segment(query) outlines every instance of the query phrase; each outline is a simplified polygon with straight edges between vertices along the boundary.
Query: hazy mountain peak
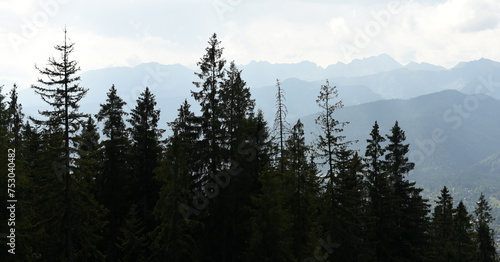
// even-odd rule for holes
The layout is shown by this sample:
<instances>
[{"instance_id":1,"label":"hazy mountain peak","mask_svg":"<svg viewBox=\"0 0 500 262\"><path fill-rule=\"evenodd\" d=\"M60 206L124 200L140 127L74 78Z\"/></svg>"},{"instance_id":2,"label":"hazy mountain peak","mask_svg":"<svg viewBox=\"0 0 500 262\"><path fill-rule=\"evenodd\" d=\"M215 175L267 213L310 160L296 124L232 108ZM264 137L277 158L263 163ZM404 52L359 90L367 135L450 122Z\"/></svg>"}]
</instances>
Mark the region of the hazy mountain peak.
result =
<instances>
[{"instance_id":1,"label":"hazy mountain peak","mask_svg":"<svg viewBox=\"0 0 500 262\"><path fill-rule=\"evenodd\" d=\"M426 71L437 71L446 70L446 68L428 63L424 62L419 63L415 62L410 62L404 67L410 70L414 70L415 71L419 70Z\"/></svg>"},{"instance_id":2,"label":"hazy mountain peak","mask_svg":"<svg viewBox=\"0 0 500 262\"><path fill-rule=\"evenodd\" d=\"M373 56L361 59L355 59L348 64L340 63L341 62L329 66L325 69L328 71L328 75L336 77L340 76L347 77L359 76L368 75L395 70L403 67L400 63L395 60L390 56L386 54L381 54L377 56Z\"/></svg>"},{"instance_id":3,"label":"hazy mountain peak","mask_svg":"<svg viewBox=\"0 0 500 262\"><path fill-rule=\"evenodd\" d=\"M267 61L261 61L263 60L255 61L257 60L252 60L246 65L242 65L245 66L249 66L264 65L271 65L271 63Z\"/></svg>"},{"instance_id":4,"label":"hazy mountain peak","mask_svg":"<svg viewBox=\"0 0 500 262\"><path fill-rule=\"evenodd\" d=\"M402 65L390 56L386 54L378 54L380 55L372 56L360 59L354 59L351 63L373 62L380 63L389 63L395 65L393 66L397 66L401 67Z\"/></svg>"},{"instance_id":5,"label":"hazy mountain peak","mask_svg":"<svg viewBox=\"0 0 500 262\"><path fill-rule=\"evenodd\" d=\"M499 67L500 69L500 63L486 58L480 58L480 59L467 62L460 62L452 69L469 68L473 68L471 67L477 68L492 67L490 66Z\"/></svg>"}]
</instances>

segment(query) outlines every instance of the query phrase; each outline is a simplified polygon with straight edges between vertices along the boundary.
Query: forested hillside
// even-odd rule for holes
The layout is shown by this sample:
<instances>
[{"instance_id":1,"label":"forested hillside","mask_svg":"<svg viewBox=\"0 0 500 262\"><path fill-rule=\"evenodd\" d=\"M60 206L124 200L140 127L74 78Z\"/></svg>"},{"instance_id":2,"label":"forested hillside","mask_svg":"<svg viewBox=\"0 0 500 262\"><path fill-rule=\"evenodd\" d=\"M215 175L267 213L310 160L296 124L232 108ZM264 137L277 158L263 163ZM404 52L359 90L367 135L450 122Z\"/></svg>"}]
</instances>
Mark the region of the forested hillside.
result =
<instances>
[{"instance_id":1,"label":"forested hillside","mask_svg":"<svg viewBox=\"0 0 500 262\"><path fill-rule=\"evenodd\" d=\"M288 110L290 106L280 80L276 81L274 123L269 123L261 110L256 110L256 102L235 62L226 59L222 45L215 33L209 40L191 85L191 95L196 104L190 104L187 99L178 106L175 120L168 122L169 135L161 128L160 117L164 112L157 105L159 95L151 87L143 86L132 104L118 95L119 85L110 84L106 97L102 97L94 115L80 109L81 101L93 87L80 85L78 61L72 60L75 44L67 42L66 31L64 41L55 47L57 53L43 66L37 66L40 80L30 88L48 105L36 115L24 116L16 85L0 91L0 157L7 174L1 181L1 199L9 208L1 210L0 233L7 235L0 240L4 248L0 255L2 261L318 261L496 261L492 211L489 192L474 192L477 202L469 208L459 199L454 200L447 186L441 186L439 198L431 199L411 178L415 165L411 158L410 142L398 120L387 122L385 115L356 131L367 135L361 148L344 132L359 115L338 115L344 106L336 88L327 80L319 85L316 102L318 114L307 122L299 120L289 123ZM498 153L487 158L474 160L470 165L480 165L486 174L493 169L498 170ZM311 142L306 142L305 124L318 126Z\"/></svg>"}]
</instances>

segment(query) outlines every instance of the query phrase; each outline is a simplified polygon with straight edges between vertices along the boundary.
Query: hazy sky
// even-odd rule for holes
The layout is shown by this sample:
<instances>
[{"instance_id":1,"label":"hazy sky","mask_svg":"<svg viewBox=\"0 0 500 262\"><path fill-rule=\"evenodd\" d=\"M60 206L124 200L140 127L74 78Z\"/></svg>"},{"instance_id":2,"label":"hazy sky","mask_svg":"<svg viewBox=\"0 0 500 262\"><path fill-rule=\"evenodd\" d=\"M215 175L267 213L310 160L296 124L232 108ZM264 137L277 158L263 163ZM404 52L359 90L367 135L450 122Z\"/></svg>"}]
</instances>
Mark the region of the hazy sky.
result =
<instances>
[{"instance_id":1,"label":"hazy sky","mask_svg":"<svg viewBox=\"0 0 500 262\"><path fill-rule=\"evenodd\" d=\"M15 81L19 83L32 83L37 75L34 64L44 66L49 56L59 56L52 47L63 42L62 28L66 25L70 39L76 44L73 58L79 62L83 71L112 66L134 66L140 63L153 61L168 64L179 63L193 68L204 52L210 34L217 33L225 50L225 57L239 64L264 60L274 63L288 63L309 60L321 66L387 53L404 65L411 61L432 63L450 68L461 61L475 60L483 57L500 61L500 0L441 0L409 1L353 0L349 1L303 0L144 0L0 0L0 81Z\"/></svg>"}]
</instances>

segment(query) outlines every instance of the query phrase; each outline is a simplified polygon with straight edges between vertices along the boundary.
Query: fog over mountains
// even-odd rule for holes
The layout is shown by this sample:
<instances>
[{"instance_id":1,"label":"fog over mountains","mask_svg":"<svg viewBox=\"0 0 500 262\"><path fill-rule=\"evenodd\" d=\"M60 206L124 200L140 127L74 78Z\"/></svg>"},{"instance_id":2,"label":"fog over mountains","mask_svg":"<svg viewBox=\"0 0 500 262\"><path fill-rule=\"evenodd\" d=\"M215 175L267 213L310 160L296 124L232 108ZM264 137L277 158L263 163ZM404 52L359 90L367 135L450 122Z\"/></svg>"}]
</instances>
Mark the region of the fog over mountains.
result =
<instances>
[{"instance_id":1,"label":"fog over mountains","mask_svg":"<svg viewBox=\"0 0 500 262\"><path fill-rule=\"evenodd\" d=\"M249 86L258 108L263 110L266 118L272 127L275 108L276 79L280 79L281 85L285 92L289 123L294 124L299 118L304 122L309 141L315 131L314 118L319 110L315 102L321 85L329 78L330 85L336 85L345 107L335 114L340 119L352 122L344 129L348 139L359 140L354 146L364 155L365 142L375 120L379 122L382 132L387 133L397 119L406 132L407 140L411 145L411 159L417 163L413 177L427 188L439 189L445 184L451 187L465 177L482 176L489 182L480 186L499 187L500 165L500 69L500 63L486 59L460 63L449 69L425 63L410 63L404 66L386 54L346 63L339 63L323 68L311 62L303 62L295 64L273 64L266 62L254 62L238 66L243 71L242 76ZM127 102L128 111L135 106L137 98L147 85L156 96L162 119L162 128L168 129L166 123L175 119L180 103L187 98L193 106L193 111L198 108L189 91L195 88L192 82L197 80L193 70L181 65L164 65L156 63L140 64L134 68L124 67L108 68L83 72L81 85L90 88L87 97L82 100L81 111L97 113L100 104L105 102L107 90L114 84L118 90L118 94ZM26 115L36 114L36 110L45 106L31 89L24 89L19 93ZM474 186L479 181L467 180L468 186Z\"/></svg>"}]
</instances>

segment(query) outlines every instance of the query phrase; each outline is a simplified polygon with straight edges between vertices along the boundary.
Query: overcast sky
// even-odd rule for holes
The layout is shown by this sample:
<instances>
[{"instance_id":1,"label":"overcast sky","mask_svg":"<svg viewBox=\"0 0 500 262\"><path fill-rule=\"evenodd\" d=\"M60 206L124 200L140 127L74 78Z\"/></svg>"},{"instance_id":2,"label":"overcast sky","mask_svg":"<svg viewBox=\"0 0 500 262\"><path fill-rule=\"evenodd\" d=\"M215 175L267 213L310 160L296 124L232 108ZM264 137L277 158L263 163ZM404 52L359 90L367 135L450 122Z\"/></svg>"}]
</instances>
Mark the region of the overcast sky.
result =
<instances>
[{"instance_id":1,"label":"overcast sky","mask_svg":"<svg viewBox=\"0 0 500 262\"><path fill-rule=\"evenodd\" d=\"M403 65L411 61L432 63L449 68L461 61L470 61L484 57L500 62L500 0L457 0L393 1L371 0L332 1L324 0L167 0L0 0L0 81L15 81L22 84L33 82L37 75L34 64L44 66L49 56L59 56L52 47L63 42L63 27L67 25L69 38L76 44L73 58L79 62L83 71L113 66L131 66L152 61L167 64L179 63L193 68L202 55L211 34L217 33L225 50L226 59L235 60L236 64L246 64L253 60L277 63L292 63L307 60L322 66L387 53Z\"/></svg>"}]
</instances>

